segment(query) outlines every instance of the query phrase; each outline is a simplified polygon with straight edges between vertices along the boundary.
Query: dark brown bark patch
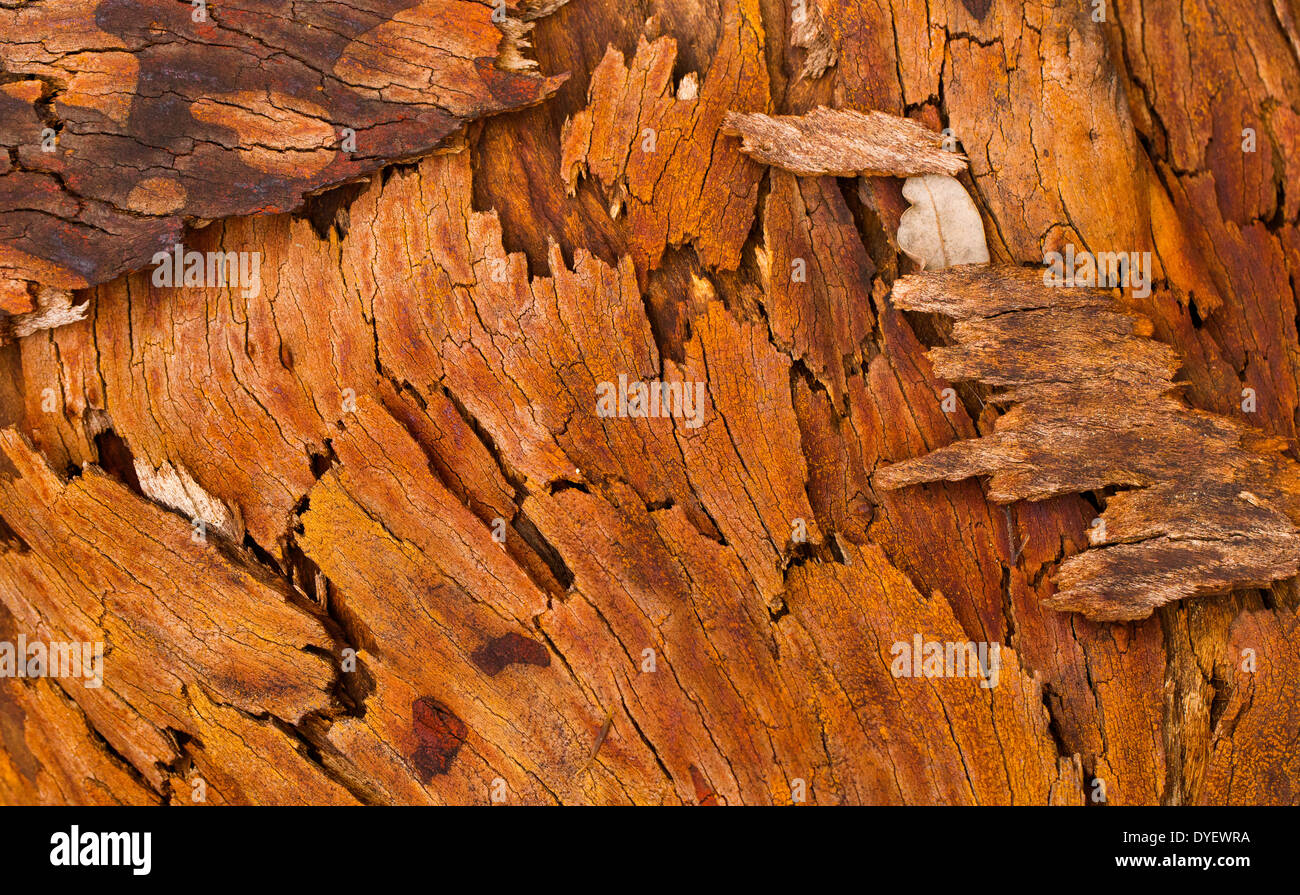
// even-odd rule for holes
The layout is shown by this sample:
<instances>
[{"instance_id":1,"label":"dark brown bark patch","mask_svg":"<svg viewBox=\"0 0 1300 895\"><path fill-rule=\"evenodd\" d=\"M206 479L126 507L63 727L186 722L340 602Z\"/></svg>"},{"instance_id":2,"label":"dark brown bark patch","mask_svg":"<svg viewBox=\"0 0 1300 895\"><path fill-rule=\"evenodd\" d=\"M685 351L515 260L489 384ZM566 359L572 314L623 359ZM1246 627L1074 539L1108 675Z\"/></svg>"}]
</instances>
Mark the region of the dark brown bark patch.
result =
<instances>
[{"instance_id":1,"label":"dark brown bark patch","mask_svg":"<svg viewBox=\"0 0 1300 895\"><path fill-rule=\"evenodd\" d=\"M513 16L494 22L492 5L461 0L362 0L305 4L286 15L279 0L249 0L197 9L186 3L141 4L124 0L37 0L0 11L0 71L13 78L0 93L0 288L17 296L12 284L30 280L63 289L85 288L140 268L181 238L184 224L294 208L308 195L364 176L390 162L427 154L466 121L540 102L565 79L540 76L523 54L530 25Z\"/></svg>"},{"instance_id":2,"label":"dark brown bark patch","mask_svg":"<svg viewBox=\"0 0 1300 895\"><path fill-rule=\"evenodd\" d=\"M544 644L530 638L511 632L499 637L494 638L472 653L471 657L475 664L490 676L495 676L510 664L523 664L544 667L550 666L550 655Z\"/></svg>"},{"instance_id":3,"label":"dark brown bark patch","mask_svg":"<svg viewBox=\"0 0 1300 895\"><path fill-rule=\"evenodd\" d=\"M431 697L419 697L413 704L413 729L419 744L412 756L412 760L425 783L429 782L433 776L446 774L467 736L467 726L448 707Z\"/></svg>"}]
</instances>

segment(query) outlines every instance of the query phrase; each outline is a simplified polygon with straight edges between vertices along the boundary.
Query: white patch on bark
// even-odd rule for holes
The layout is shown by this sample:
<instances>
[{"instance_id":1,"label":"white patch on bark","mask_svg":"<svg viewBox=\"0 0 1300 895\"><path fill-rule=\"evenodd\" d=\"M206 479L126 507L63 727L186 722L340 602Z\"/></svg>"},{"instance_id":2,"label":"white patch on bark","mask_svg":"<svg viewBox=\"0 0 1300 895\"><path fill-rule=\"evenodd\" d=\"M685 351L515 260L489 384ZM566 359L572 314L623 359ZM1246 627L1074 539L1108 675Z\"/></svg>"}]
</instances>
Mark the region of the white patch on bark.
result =
<instances>
[{"instance_id":1,"label":"white patch on bark","mask_svg":"<svg viewBox=\"0 0 1300 895\"><path fill-rule=\"evenodd\" d=\"M902 190L904 196L912 205L901 215L897 240L901 250L927 270L935 270L962 264L987 264L990 260L980 215L968 193L954 177L931 174L907 179Z\"/></svg>"},{"instance_id":2,"label":"white patch on bark","mask_svg":"<svg viewBox=\"0 0 1300 895\"><path fill-rule=\"evenodd\" d=\"M89 301L75 307L72 303L73 296L70 291L40 285L37 293L35 310L14 316L11 323L11 331L14 338L23 338L39 330L50 329L79 321L85 318L90 306Z\"/></svg>"}]
</instances>

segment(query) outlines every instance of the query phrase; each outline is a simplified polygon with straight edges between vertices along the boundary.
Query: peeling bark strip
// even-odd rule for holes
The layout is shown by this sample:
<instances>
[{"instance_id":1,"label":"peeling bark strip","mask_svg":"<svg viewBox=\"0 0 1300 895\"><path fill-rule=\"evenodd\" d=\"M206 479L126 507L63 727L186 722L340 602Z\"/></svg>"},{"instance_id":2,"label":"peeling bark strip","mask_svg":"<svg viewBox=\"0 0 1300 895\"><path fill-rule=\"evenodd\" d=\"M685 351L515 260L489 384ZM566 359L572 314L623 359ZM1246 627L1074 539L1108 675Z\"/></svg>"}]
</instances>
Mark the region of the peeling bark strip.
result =
<instances>
[{"instance_id":1,"label":"peeling bark strip","mask_svg":"<svg viewBox=\"0 0 1300 895\"><path fill-rule=\"evenodd\" d=\"M565 77L542 77L523 55L531 20L562 5L532 3L496 24L492 4L460 0L358 0L298 4L287 17L279 0L240 0L208 4L201 18L188 3L145 3L134 0L37 0L0 10L0 149L0 250L0 307L11 314L31 310L19 300L24 280L68 290L91 286L146 265L154 253L179 241L183 224L295 208L309 194L369 174L388 162L426 154L466 121L539 102L554 91Z\"/></svg>"},{"instance_id":2,"label":"peeling bark strip","mask_svg":"<svg viewBox=\"0 0 1300 895\"><path fill-rule=\"evenodd\" d=\"M1287 443L1217 415L1191 409L1178 396L1173 377L1181 362L1173 349L1151 339L1151 321L1126 309L1105 289L1045 286L1041 269L969 266L901 278L894 286L893 299L898 308L953 316L953 346L929 351L937 375L954 380L974 380L997 388L992 401L1014 406L996 421L994 434L959 442L879 470L874 481L885 488L989 474L989 495L1001 504L1121 486L1092 530L1093 548L1066 559L1055 577L1057 592L1043 604L1106 621L1146 618L1157 606L1188 597L1267 585L1300 572L1300 466L1281 454Z\"/></svg>"},{"instance_id":3,"label":"peeling bark strip","mask_svg":"<svg viewBox=\"0 0 1300 895\"><path fill-rule=\"evenodd\" d=\"M742 152L761 162L804 176L830 175L838 177L869 176L896 176L907 177L928 174L956 175L967 168L966 156L943 149L943 137L913 121L878 111L863 113L852 110L819 107L801 116L774 116L729 112L723 120L722 133L742 136Z\"/></svg>"}]
</instances>

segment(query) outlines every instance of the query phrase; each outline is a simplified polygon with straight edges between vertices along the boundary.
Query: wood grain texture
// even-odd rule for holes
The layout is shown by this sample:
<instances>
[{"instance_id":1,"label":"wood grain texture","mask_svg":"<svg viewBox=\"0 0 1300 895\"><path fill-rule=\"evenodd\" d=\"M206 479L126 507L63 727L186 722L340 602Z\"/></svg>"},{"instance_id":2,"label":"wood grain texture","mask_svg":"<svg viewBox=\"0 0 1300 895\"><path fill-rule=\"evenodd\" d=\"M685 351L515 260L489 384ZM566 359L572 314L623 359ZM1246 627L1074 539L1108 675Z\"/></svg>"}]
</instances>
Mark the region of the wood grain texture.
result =
<instances>
[{"instance_id":1,"label":"wood grain texture","mask_svg":"<svg viewBox=\"0 0 1300 895\"><path fill-rule=\"evenodd\" d=\"M769 101L768 73L762 58L763 27L757 0L722 0L719 11L719 37L707 69L688 73L671 83L678 50L674 38L641 39L630 65L612 46L591 76L588 105L565 125L561 174L571 191L578 176L586 173L600 182L608 194L611 216L626 210L633 238L629 249L639 269L657 269L665 247L692 243L706 267L734 269L754 217L761 172L719 128L728 111L762 109Z\"/></svg>"},{"instance_id":2,"label":"wood grain texture","mask_svg":"<svg viewBox=\"0 0 1300 895\"><path fill-rule=\"evenodd\" d=\"M0 278L12 292L25 280L67 290L90 287L141 267L180 238L184 224L247 214L292 210L313 193L369 174L386 163L427 153L468 120L541 101L564 79L540 76L523 53L536 9L514 7L495 22L492 4L461 0L371 0L313 3L286 14L282 3L257 0L203 4L125 0L32 0L0 9L0 68L7 80L0 92L0 141L9 159L0 176Z\"/></svg>"},{"instance_id":3,"label":"wood grain texture","mask_svg":"<svg viewBox=\"0 0 1300 895\"><path fill-rule=\"evenodd\" d=\"M0 288L11 343L0 347L0 641L104 640L104 682L0 675L0 800L10 803L325 804L1248 804L1296 802L1295 481L1300 355L1295 326L1300 244L1292 171L1300 124L1295 3L1146 3L1093 22L1091 3L934 1L922 8L808 0L803 19L767 0L592 0L512 6L502 29L489 3L297 4L277 18L245 0L215 4L203 33L178 2L157 41L74 4L7 3L3 16L64 15L41 42L0 37L0 123L27 135L57 110L61 151L76 134L137 134L144 94L117 90L129 78L218 64L179 52L214 35L265 62L184 93L185 114L157 116L158 135L209 127L229 205L166 235L193 251L259 253L262 287L162 286L129 265L100 281L11 276ZM947 127L969 163L954 174L979 210L993 265L920 274L897 246L902 180L745 150L725 122L844 119L846 111L902 117L917 157L935 158ZM0 160L5 202L65 221L104 206L140 223L190 219L176 191L112 167L76 207L30 136ZM1152 253L1149 294L1042 285L1043 256L1065 248ZM289 210L349 161L322 156L323 122L349 101L377 115L361 181ZM620 384L700 397L658 413L598 397ZM35 273L49 259L5 235L5 264ZM946 663L968 646L998 656L997 669ZM310 87L268 93L271 74L298 71ZM519 70L523 25L538 67ZM121 252L137 238L100 219Z\"/></svg>"}]
</instances>

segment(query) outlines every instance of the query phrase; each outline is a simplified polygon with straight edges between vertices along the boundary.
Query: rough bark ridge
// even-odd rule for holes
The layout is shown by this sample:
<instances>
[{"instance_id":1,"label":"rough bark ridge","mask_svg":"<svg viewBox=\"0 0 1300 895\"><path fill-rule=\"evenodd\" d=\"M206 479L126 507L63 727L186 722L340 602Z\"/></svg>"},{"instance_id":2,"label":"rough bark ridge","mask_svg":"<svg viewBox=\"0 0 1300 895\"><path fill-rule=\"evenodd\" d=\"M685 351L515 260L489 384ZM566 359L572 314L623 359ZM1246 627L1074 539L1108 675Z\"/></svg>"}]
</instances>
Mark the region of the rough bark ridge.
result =
<instances>
[{"instance_id":1,"label":"rough bark ridge","mask_svg":"<svg viewBox=\"0 0 1300 895\"><path fill-rule=\"evenodd\" d=\"M113 29L133 3L81 7L34 44L26 27L1 31L0 123L62 121L58 143L84 170L24 135L1 163L4 307L13 336L0 360L0 641L103 642L103 686L73 676L0 677L0 799L11 802L332 803L1256 803L1300 800L1294 559L1300 197L1292 187L1300 138L1300 16L1292 2L1108 4L1104 22L1087 2L862 4L830 0L588 0L510 8L509 21L531 23L537 71L519 71L518 26L493 27L491 3L298 4L272 17L255 0L210 1L207 31L191 23L191 4L161 4L162 36ZM897 246L901 180L932 167L958 177L980 208L993 267L919 274ZM174 203L134 208L122 177L134 158L95 139L157 147L173 125L231 172ZM1045 252L1151 252L1150 294L1031 287ZM142 270L159 238L198 252L260 252L260 288L199 282L169 289ZM135 109L163 101L150 72L220 68L206 53L264 57L242 89L199 87L144 135ZM388 135L351 160L312 128L348 120L335 103L363 105ZM65 254L35 249L44 227L94 230ZM307 193L436 149L288 214ZM78 5L7 2L0 16L39 16ZM944 664L968 643L986 647L997 665ZM916 121L896 147L879 112ZM1174 569L1154 585L1129 569ZM342 51L386 49L389 65ZM942 150L946 127L970 163ZM911 162L881 168L891 146Z\"/></svg>"},{"instance_id":2,"label":"rough bark ridge","mask_svg":"<svg viewBox=\"0 0 1300 895\"><path fill-rule=\"evenodd\" d=\"M1106 621L1146 618L1158 606L1183 597L1270 585L1300 571L1300 466L1282 454L1288 443L1224 417L1192 410L1174 395L1173 375L1180 363L1172 348L1150 340L1151 321L1127 311L1105 291L1076 284L1045 285L1043 273L1034 269L965 266L898 279L892 290L893 303L905 310L944 313L959 320L951 333L958 346L928 352L937 374L954 381L974 379L999 389L990 400L1016 405L994 422L994 433L879 470L875 482L886 489L927 481L989 475L988 496L1003 503L1136 485L1112 496L1089 532L1093 548L1064 560L1055 579L1057 592L1043 604Z\"/></svg>"},{"instance_id":3,"label":"rough bark ridge","mask_svg":"<svg viewBox=\"0 0 1300 895\"><path fill-rule=\"evenodd\" d=\"M0 10L0 145L8 151L0 171L0 310L13 314L31 313L37 291L26 282L62 289L90 287L145 265L155 252L179 241L183 225L250 213L293 210L307 195L372 172L385 163L425 154L469 119L538 102L564 79L537 75L522 52L535 10L508 10L493 18L494 5L464 0L327 2L285 7L275 0L240 0L208 4L127 0L30 0Z\"/></svg>"}]
</instances>

